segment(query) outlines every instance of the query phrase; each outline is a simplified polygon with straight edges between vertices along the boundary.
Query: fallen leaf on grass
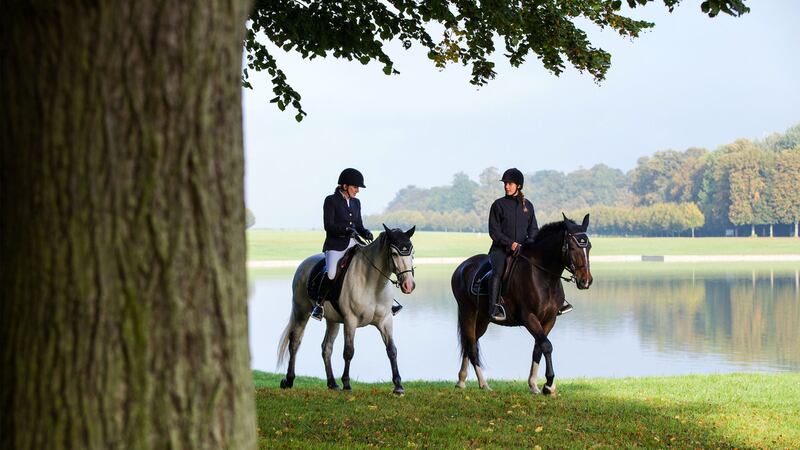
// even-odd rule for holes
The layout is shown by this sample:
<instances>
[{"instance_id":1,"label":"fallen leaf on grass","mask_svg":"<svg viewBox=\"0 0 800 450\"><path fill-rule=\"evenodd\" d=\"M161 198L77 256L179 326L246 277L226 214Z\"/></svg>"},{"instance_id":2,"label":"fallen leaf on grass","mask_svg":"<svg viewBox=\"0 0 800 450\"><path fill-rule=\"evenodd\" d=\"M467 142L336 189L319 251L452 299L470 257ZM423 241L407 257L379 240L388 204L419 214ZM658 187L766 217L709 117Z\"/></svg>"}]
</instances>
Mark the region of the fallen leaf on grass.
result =
<instances>
[{"instance_id":1,"label":"fallen leaf on grass","mask_svg":"<svg viewBox=\"0 0 800 450\"><path fill-rule=\"evenodd\" d=\"M537 433L541 432L543 429L543 427L541 426L537 426L534 431Z\"/></svg>"}]
</instances>

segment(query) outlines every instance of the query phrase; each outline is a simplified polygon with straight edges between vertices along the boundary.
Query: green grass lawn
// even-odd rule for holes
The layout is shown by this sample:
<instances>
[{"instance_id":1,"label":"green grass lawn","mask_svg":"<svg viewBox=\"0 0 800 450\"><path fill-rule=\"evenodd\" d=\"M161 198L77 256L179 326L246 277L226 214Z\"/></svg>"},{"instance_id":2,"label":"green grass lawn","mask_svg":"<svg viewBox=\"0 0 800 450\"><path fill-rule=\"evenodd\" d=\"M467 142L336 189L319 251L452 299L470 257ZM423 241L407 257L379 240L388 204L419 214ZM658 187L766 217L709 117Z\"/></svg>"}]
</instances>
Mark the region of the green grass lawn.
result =
<instances>
[{"instance_id":1,"label":"green grass lawn","mask_svg":"<svg viewBox=\"0 0 800 450\"><path fill-rule=\"evenodd\" d=\"M593 237L592 255L716 255L739 254L800 254L800 239L792 238L626 238ZM297 260L321 251L324 235L323 231L294 231L248 230L248 260ZM417 257L458 257L487 252L491 241L486 233L467 233L419 232L414 235L413 240Z\"/></svg>"},{"instance_id":2,"label":"green grass lawn","mask_svg":"<svg viewBox=\"0 0 800 450\"><path fill-rule=\"evenodd\" d=\"M631 448L635 447L656 448L800 448L800 374L745 374L609 379L576 379L559 382L557 397L531 396L524 382L490 382L495 391L481 391L472 383L464 390L455 390L452 382L407 382L405 396L394 396L388 383L371 384L355 383L352 392L328 391L323 380L303 377L296 379L294 390L278 389L279 375L254 372L257 412L257 430L260 448L534 448Z\"/></svg>"}]
</instances>

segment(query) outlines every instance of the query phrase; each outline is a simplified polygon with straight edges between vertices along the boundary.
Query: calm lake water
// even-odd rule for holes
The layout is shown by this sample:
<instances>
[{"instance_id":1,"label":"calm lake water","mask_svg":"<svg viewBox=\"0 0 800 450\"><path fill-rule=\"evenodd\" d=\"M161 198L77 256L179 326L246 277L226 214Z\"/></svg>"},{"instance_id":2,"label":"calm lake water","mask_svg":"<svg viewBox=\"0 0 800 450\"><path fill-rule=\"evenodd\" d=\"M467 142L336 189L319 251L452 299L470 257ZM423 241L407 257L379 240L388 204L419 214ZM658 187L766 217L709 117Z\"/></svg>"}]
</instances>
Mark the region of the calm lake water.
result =
<instances>
[{"instance_id":1,"label":"calm lake water","mask_svg":"<svg viewBox=\"0 0 800 450\"><path fill-rule=\"evenodd\" d=\"M751 264L681 265L658 263L597 264L593 265L594 284L588 291L579 291L572 285L564 286L575 311L560 318L550 335L554 348L554 366L557 378L634 376L755 371L800 371L800 264ZM412 295L396 294L406 308L395 318L395 334L400 372L404 380L456 380L460 361L456 332L456 305L448 284L453 267L422 266L417 269L417 288ZM276 371L277 346L291 309L291 273L261 273L250 274L250 338L253 369ZM490 379L526 379L529 372L533 341L525 329L491 326L481 341L485 372ZM350 376L359 381L389 381L390 367L379 333L372 326L357 330ZM297 374L325 377L320 350L325 324L310 320L298 355ZM333 364L337 378L342 374L342 332L334 349Z\"/></svg>"}]
</instances>

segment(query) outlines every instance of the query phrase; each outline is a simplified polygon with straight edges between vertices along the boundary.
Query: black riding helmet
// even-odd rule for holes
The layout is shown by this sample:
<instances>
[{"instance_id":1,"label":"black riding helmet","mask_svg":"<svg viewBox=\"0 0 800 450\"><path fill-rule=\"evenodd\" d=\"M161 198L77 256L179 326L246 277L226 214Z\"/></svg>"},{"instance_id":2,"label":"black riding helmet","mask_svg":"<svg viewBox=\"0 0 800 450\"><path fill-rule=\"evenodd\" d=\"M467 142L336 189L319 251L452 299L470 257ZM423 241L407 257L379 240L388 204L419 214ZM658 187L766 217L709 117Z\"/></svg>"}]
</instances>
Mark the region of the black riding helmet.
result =
<instances>
[{"instance_id":1,"label":"black riding helmet","mask_svg":"<svg viewBox=\"0 0 800 450\"><path fill-rule=\"evenodd\" d=\"M512 182L517 184L521 190L523 186L524 182L524 177L521 171L515 168L511 168L506 170L503 175L500 181L505 182Z\"/></svg>"},{"instance_id":2,"label":"black riding helmet","mask_svg":"<svg viewBox=\"0 0 800 450\"><path fill-rule=\"evenodd\" d=\"M345 184L353 186L357 186L361 188L365 188L364 184L364 180L363 176L360 171L353 168L345 168L341 173L338 180L338 185L342 185Z\"/></svg>"}]
</instances>

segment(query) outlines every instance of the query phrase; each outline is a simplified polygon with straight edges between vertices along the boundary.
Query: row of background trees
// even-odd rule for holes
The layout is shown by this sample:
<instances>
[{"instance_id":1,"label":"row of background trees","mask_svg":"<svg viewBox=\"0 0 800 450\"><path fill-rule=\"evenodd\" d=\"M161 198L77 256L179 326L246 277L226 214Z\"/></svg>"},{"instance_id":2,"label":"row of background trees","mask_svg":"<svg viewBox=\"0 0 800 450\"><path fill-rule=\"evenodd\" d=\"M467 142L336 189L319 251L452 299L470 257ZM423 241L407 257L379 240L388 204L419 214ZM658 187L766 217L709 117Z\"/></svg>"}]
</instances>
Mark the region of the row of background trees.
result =
<instances>
[{"instance_id":1,"label":"row of background trees","mask_svg":"<svg viewBox=\"0 0 800 450\"><path fill-rule=\"evenodd\" d=\"M665 150L639 159L635 168L627 173L601 164L567 173L553 170L542 170L526 175L525 195L532 199L540 224L560 219L562 211L573 218L591 212L593 231L600 234L662 236L729 235L797 235L800 216L800 123L782 133L776 133L762 140L740 139L711 151L701 148L690 148L684 151ZM486 230L489 207L502 191L498 183L500 172L496 167L484 169L475 182L462 172L456 173L450 185L427 188L409 186L400 190L383 213L365 217L366 226L379 229L381 222L403 227L415 225L422 230L482 232Z\"/></svg>"}]
</instances>

